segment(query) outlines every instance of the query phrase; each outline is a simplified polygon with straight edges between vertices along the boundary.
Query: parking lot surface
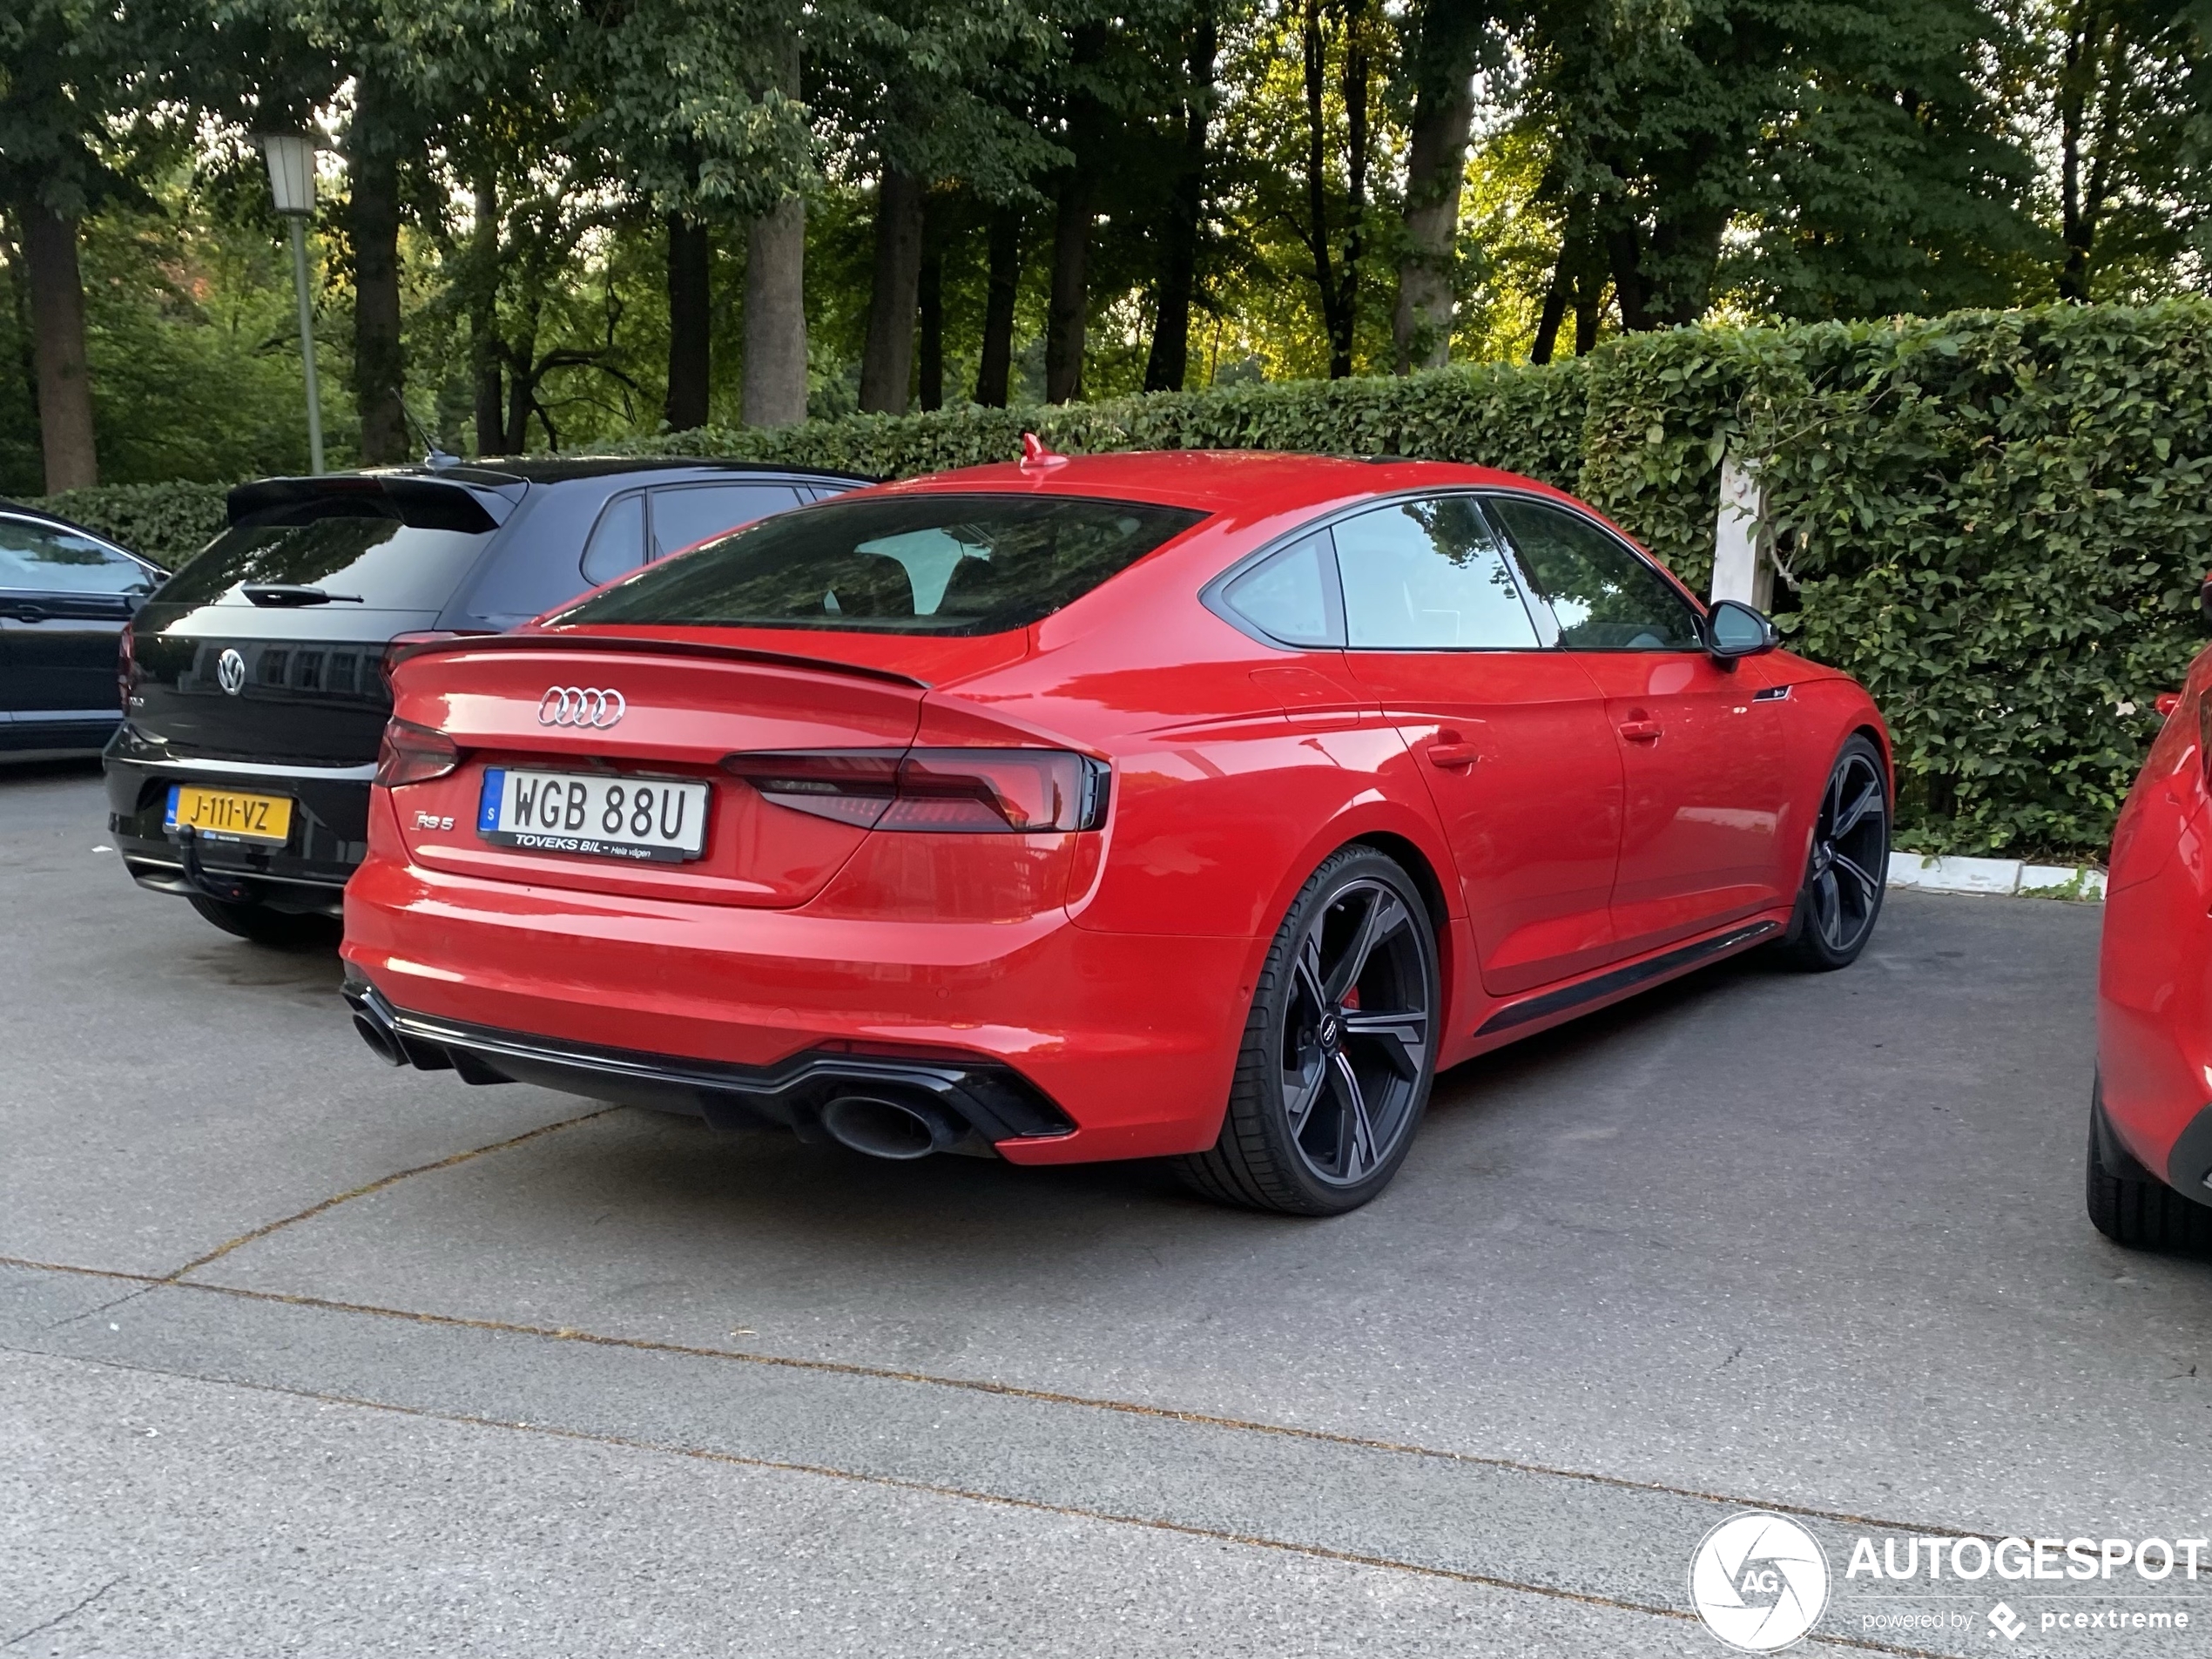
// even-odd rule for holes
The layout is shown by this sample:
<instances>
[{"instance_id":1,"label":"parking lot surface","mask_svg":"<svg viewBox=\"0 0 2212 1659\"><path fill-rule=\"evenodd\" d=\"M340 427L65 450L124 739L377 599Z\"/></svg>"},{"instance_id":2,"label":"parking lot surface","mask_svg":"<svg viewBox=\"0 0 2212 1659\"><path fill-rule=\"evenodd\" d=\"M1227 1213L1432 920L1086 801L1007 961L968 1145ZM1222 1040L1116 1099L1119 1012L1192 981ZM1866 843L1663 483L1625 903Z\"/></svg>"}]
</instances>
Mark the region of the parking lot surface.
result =
<instances>
[{"instance_id":1,"label":"parking lot surface","mask_svg":"<svg viewBox=\"0 0 2212 1659\"><path fill-rule=\"evenodd\" d=\"M2212 1632L2212 1570L2201 1584L1872 1584L1844 1573L1858 1535L2182 1536L2212 1523L2212 1264L2123 1253L2088 1230L2080 1199L2098 910L2064 903L1895 894L1868 955L1843 974L1804 977L1741 960L1445 1076L1405 1173L1371 1208L1319 1223L1215 1209L1147 1165L1036 1170L954 1157L903 1165L535 1090L384 1069L349 1029L330 948L276 953L220 935L176 900L134 890L106 844L97 773L65 768L0 775L0 985L9 1030L0 1127L0 1652L151 1656L700 1653L1720 1654L1689 1609L1684 1579L1697 1540L1740 1509L1784 1507L1823 1540L1835 1592L1815 1641L1914 1652L2112 1651L2037 1625L2072 1592L2155 1592ZM1866 1618L1912 1595L1972 1625L1902 1635ZM1981 1623L2001 1593L2030 1622L2009 1644ZM2194 1630L2128 1651L2212 1653Z\"/></svg>"}]
</instances>

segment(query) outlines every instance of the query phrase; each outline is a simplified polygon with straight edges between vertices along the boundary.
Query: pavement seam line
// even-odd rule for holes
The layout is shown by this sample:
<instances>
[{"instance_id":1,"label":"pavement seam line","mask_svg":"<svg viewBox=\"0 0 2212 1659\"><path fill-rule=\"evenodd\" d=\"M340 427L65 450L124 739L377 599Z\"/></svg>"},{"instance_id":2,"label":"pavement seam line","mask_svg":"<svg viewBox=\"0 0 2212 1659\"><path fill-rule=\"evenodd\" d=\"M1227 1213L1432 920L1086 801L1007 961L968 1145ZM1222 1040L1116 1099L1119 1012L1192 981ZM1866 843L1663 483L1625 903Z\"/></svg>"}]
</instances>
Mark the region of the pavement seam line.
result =
<instances>
[{"instance_id":1,"label":"pavement seam line","mask_svg":"<svg viewBox=\"0 0 2212 1659\"><path fill-rule=\"evenodd\" d=\"M951 1378L847 1362L711 1348L588 1332L571 1327L547 1327L341 1301L313 1296L0 1256L0 1265L134 1282L250 1301L412 1322L429 1325L941 1388L1451 1462L1897 1532L1993 1541L2000 1534L1969 1528L1907 1522L1777 1501L1762 1500L1337 1432L1039 1389L980 1379Z\"/></svg>"},{"instance_id":2,"label":"pavement seam line","mask_svg":"<svg viewBox=\"0 0 2212 1659\"><path fill-rule=\"evenodd\" d=\"M235 1237L166 1274L154 1277L157 1283L174 1283L241 1248L302 1222L309 1220L351 1200L368 1196L415 1177L441 1171L624 1109L619 1106L608 1106L592 1112L540 1126L500 1142L466 1150L441 1160L389 1174Z\"/></svg>"},{"instance_id":3,"label":"pavement seam line","mask_svg":"<svg viewBox=\"0 0 2212 1659\"><path fill-rule=\"evenodd\" d=\"M33 1637L54 1629L71 1620L98 1602L124 1580L118 1576L100 1586L63 1613L0 1642L0 1648L14 1648Z\"/></svg>"},{"instance_id":4,"label":"pavement seam line","mask_svg":"<svg viewBox=\"0 0 2212 1659\"><path fill-rule=\"evenodd\" d=\"M1683 1609L1261 1534L1248 1534L1158 1517L1135 1515L855 1470L635 1439L621 1435L406 1405L282 1385L212 1376L117 1360L54 1354L0 1344L0 1352L221 1386L229 1386L470 1427L502 1430L734 1467L792 1474L1160 1532L1557 1600L1696 1624L1699 1615ZM1932 1650L1904 1647L1836 1634L1812 1633L1805 1641L1918 1659L1950 1659Z\"/></svg>"}]
</instances>

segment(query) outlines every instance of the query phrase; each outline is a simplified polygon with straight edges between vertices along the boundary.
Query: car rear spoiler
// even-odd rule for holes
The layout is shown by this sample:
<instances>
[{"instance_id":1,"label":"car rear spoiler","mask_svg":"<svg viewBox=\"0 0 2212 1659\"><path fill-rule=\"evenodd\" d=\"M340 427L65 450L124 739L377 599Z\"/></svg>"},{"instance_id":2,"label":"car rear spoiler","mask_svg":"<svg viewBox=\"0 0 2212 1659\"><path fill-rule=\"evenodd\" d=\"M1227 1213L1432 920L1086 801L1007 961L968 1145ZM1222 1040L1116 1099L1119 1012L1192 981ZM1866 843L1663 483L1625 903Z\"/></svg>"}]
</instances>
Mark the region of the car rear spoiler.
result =
<instances>
[{"instance_id":1,"label":"car rear spoiler","mask_svg":"<svg viewBox=\"0 0 2212 1659\"><path fill-rule=\"evenodd\" d=\"M419 656L483 651L589 651L649 655L701 658L864 679L927 691L930 682L891 670L825 658L705 642L664 640L642 637L544 631L453 637L396 646L387 658L387 670Z\"/></svg>"},{"instance_id":2,"label":"car rear spoiler","mask_svg":"<svg viewBox=\"0 0 2212 1659\"><path fill-rule=\"evenodd\" d=\"M284 523L324 516L318 508L341 516L392 516L414 528L445 529L474 534L496 529L516 504L504 493L435 478L368 475L269 478L234 486L227 495L228 522L234 526L252 518L276 518Z\"/></svg>"}]
</instances>

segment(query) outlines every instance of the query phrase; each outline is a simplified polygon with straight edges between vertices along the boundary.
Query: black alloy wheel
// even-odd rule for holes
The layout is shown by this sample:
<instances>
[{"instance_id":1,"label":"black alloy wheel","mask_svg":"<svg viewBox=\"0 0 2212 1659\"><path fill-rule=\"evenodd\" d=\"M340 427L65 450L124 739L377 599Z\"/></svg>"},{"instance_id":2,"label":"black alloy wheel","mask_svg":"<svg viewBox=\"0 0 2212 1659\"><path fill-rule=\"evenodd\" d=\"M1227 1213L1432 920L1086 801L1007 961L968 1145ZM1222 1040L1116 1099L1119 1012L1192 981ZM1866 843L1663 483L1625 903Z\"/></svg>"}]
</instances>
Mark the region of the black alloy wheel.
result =
<instances>
[{"instance_id":1,"label":"black alloy wheel","mask_svg":"<svg viewBox=\"0 0 2212 1659\"><path fill-rule=\"evenodd\" d=\"M1804 878L1784 948L1795 964L1817 972L1841 968L1857 959L1873 933L1885 890L1890 839L1890 807L1886 773L1879 752L1865 737L1855 735L1844 744L1821 799Z\"/></svg>"},{"instance_id":2,"label":"black alloy wheel","mask_svg":"<svg viewBox=\"0 0 2212 1659\"><path fill-rule=\"evenodd\" d=\"M1211 1198L1301 1216L1338 1214L1366 1203L1388 1184L1406 1153L1433 1083L1440 981L1433 926L1421 894L1398 864L1370 848L1355 846L1331 857L1301 890L1277 935L1258 986L1222 1135L1213 1150L1179 1161L1186 1182Z\"/></svg>"}]
</instances>

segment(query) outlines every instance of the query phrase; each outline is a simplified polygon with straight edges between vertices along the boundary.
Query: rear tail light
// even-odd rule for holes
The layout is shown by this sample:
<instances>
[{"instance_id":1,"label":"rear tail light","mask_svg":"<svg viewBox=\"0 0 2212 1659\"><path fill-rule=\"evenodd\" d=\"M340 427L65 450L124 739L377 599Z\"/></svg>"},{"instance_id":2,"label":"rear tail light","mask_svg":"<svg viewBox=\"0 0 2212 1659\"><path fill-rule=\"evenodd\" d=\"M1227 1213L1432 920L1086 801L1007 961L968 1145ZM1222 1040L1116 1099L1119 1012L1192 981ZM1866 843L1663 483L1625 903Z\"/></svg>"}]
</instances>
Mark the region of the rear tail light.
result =
<instances>
[{"instance_id":1,"label":"rear tail light","mask_svg":"<svg viewBox=\"0 0 2212 1659\"><path fill-rule=\"evenodd\" d=\"M118 688L119 705L126 713L129 710L135 678L135 650L132 627L127 621L118 635L117 672Z\"/></svg>"},{"instance_id":2,"label":"rear tail light","mask_svg":"<svg viewBox=\"0 0 2212 1659\"><path fill-rule=\"evenodd\" d=\"M443 733L396 718L388 722L381 742L374 782L388 788L430 780L454 772L460 761L459 747Z\"/></svg>"},{"instance_id":3,"label":"rear tail light","mask_svg":"<svg viewBox=\"0 0 2212 1659\"><path fill-rule=\"evenodd\" d=\"M750 752L725 757L722 766L776 805L863 827L886 831L1006 833L1090 830L1103 825L1109 774L1105 765L1085 756L1049 749L995 748Z\"/></svg>"}]
</instances>

